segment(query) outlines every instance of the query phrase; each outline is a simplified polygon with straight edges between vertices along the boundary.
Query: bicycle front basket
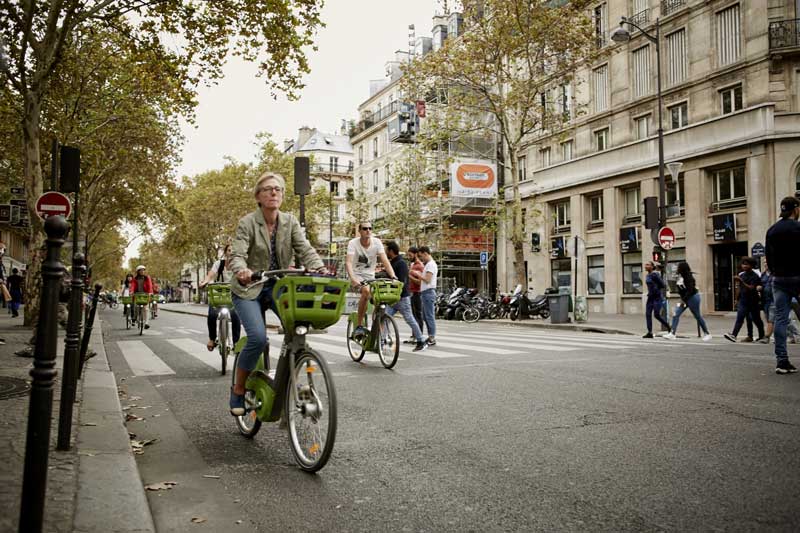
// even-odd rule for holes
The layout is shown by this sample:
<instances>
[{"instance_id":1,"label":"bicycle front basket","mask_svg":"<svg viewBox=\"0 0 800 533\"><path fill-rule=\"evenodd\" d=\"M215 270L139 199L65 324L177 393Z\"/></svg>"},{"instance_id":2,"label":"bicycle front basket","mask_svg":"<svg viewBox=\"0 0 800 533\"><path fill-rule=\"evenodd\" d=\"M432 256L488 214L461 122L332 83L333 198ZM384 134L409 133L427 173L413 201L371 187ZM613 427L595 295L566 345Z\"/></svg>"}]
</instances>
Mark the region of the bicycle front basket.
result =
<instances>
[{"instance_id":1,"label":"bicycle front basket","mask_svg":"<svg viewBox=\"0 0 800 533\"><path fill-rule=\"evenodd\" d=\"M130 296L122 296L121 295L120 300L123 305L128 305L132 303L132 297Z\"/></svg>"},{"instance_id":2,"label":"bicycle front basket","mask_svg":"<svg viewBox=\"0 0 800 533\"><path fill-rule=\"evenodd\" d=\"M375 305L384 304L391 305L400 301L403 286L403 282L392 280L377 280L370 285L372 290L372 298Z\"/></svg>"},{"instance_id":3,"label":"bicycle front basket","mask_svg":"<svg viewBox=\"0 0 800 533\"><path fill-rule=\"evenodd\" d=\"M344 308L348 281L318 276L297 276L293 275L284 277L276 282L273 292L273 297L276 302L280 318L285 328L293 328L298 324L309 325L316 329L323 329L337 322Z\"/></svg>"},{"instance_id":4,"label":"bicycle front basket","mask_svg":"<svg viewBox=\"0 0 800 533\"><path fill-rule=\"evenodd\" d=\"M150 299L150 295L147 293L135 293L134 298L134 303L138 305L145 305L149 303Z\"/></svg>"},{"instance_id":5,"label":"bicycle front basket","mask_svg":"<svg viewBox=\"0 0 800 533\"><path fill-rule=\"evenodd\" d=\"M227 306L232 307L231 290L229 283L219 282L221 283L211 283L207 285L208 291L208 298L209 304L213 307Z\"/></svg>"}]
</instances>

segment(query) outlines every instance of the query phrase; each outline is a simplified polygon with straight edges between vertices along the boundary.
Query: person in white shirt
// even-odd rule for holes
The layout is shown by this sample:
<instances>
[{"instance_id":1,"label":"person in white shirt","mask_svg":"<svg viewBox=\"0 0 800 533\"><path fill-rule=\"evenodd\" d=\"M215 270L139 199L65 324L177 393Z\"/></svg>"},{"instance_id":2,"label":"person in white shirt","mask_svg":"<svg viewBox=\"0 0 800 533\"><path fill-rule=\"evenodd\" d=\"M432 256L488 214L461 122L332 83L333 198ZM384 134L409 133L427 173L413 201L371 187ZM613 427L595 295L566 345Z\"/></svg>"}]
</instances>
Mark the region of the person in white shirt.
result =
<instances>
[{"instance_id":1,"label":"person in white shirt","mask_svg":"<svg viewBox=\"0 0 800 533\"><path fill-rule=\"evenodd\" d=\"M364 283L375 280L375 269L379 259L386 271L392 279L397 279L386 254L381 240L372 236L372 223L363 221L359 225L359 236L349 241L346 258L346 270L352 285L360 291L360 299L358 309L358 324L353 333L354 337L366 335L367 331L363 325L370 294L370 288Z\"/></svg>"},{"instance_id":2,"label":"person in white shirt","mask_svg":"<svg viewBox=\"0 0 800 533\"><path fill-rule=\"evenodd\" d=\"M231 245L227 243L220 258L213 264L206 277L200 284L201 289L213 282L221 282L230 283L234 273L230 269L230 261ZM216 308L209 304L207 315L207 324L209 335L209 339L207 343L207 349L212 352L217 345L217 324L218 312ZM231 307L230 311L232 330L232 339L235 346L240 337L241 331L241 323L235 309Z\"/></svg>"},{"instance_id":3,"label":"person in white shirt","mask_svg":"<svg viewBox=\"0 0 800 533\"><path fill-rule=\"evenodd\" d=\"M435 308L438 267L436 263L432 258L429 246L420 246L418 256L425 266L422 272L410 271L409 277L419 280L421 284L420 294L422 300L423 316L428 332L427 344L432 346L436 344L435 337L436 332L435 317Z\"/></svg>"}]
</instances>

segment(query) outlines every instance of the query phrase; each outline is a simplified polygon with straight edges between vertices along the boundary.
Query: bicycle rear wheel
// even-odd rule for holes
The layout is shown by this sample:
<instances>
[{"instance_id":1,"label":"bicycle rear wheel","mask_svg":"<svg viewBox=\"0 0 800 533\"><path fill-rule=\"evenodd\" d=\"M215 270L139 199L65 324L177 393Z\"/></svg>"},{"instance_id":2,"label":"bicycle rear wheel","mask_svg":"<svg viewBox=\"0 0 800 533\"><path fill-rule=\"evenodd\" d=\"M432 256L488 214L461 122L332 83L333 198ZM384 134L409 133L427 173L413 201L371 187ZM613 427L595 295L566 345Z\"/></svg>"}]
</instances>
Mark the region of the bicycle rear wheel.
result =
<instances>
[{"instance_id":1,"label":"bicycle rear wheel","mask_svg":"<svg viewBox=\"0 0 800 533\"><path fill-rule=\"evenodd\" d=\"M464 321L470 323L474 323L478 321L480 317L480 312L476 308L472 307L468 307L468 308L464 310L462 317Z\"/></svg>"},{"instance_id":2,"label":"bicycle rear wheel","mask_svg":"<svg viewBox=\"0 0 800 533\"><path fill-rule=\"evenodd\" d=\"M131 310L129 306L124 309L124 313L126 325L126 330L129 330L131 327L131 318L132 308Z\"/></svg>"},{"instance_id":3,"label":"bicycle rear wheel","mask_svg":"<svg viewBox=\"0 0 800 533\"><path fill-rule=\"evenodd\" d=\"M388 315L383 315L380 320L379 325L380 329L379 331L378 354L382 364L386 369L390 369L394 367L397 361L400 346L399 339L399 334L397 326L393 318Z\"/></svg>"},{"instance_id":4,"label":"bicycle rear wheel","mask_svg":"<svg viewBox=\"0 0 800 533\"><path fill-rule=\"evenodd\" d=\"M348 351L354 362L359 362L363 359L365 352L363 345L352 338L353 331L356 327L352 321L348 321L346 334Z\"/></svg>"},{"instance_id":5,"label":"bicycle rear wheel","mask_svg":"<svg viewBox=\"0 0 800 533\"><path fill-rule=\"evenodd\" d=\"M138 311L138 315L137 320L139 328L139 334L143 336L144 326L144 307L140 305L138 306L137 307Z\"/></svg>"},{"instance_id":6,"label":"bicycle rear wheel","mask_svg":"<svg viewBox=\"0 0 800 533\"><path fill-rule=\"evenodd\" d=\"M242 435L248 438L252 438L257 434L260 429L262 422L257 418L257 414L254 408L257 400L253 390L245 390L245 406L246 410L244 415L234 417L237 427ZM231 387L233 387L236 378L236 374L235 370L238 366L239 353L236 353L233 367L234 371L231 372Z\"/></svg>"},{"instance_id":7,"label":"bicycle rear wheel","mask_svg":"<svg viewBox=\"0 0 800 533\"><path fill-rule=\"evenodd\" d=\"M229 321L227 316L221 316L218 321L218 335L217 339L218 341L219 351L221 358L221 375L226 375L227 359L230 349L228 342Z\"/></svg>"},{"instance_id":8,"label":"bicycle rear wheel","mask_svg":"<svg viewBox=\"0 0 800 533\"><path fill-rule=\"evenodd\" d=\"M287 419L290 444L294 457L302 470L309 472L316 472L325 466L333 450L337 426L336 396L332 376L324 359L311 348L298 354L285 398L285 412Z\"/></svg>"}]
</instances>

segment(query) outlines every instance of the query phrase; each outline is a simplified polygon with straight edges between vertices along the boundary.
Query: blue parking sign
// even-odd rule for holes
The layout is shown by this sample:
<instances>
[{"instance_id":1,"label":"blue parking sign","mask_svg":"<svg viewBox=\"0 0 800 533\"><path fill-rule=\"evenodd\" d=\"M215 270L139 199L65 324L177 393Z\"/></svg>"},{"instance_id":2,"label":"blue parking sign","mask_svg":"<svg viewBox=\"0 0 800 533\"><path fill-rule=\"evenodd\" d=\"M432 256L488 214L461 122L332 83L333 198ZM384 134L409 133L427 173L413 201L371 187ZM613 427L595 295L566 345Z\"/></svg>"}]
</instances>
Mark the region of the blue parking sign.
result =
<instances>
[{"instance_id":1,"label":"blue parking sign","mask_svg":"<svg viewBox=\"0 0 800 533\"><path fill-rule=\"evenodd\" d=\"M488 264L488 252L484 251L480 252L480 265L483 266L487 266Z\"/></svg>"}]
</instances>

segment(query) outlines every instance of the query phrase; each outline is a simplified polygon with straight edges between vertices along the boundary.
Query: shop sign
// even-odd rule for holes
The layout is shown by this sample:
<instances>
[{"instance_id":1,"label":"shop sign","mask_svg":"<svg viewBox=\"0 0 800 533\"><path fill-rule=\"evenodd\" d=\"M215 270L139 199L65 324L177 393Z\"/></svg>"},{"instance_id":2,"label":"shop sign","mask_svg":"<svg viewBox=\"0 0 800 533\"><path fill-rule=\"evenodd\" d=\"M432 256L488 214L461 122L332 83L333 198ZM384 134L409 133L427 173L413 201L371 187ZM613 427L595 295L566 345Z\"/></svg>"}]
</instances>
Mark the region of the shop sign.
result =
<instances>
[{"instance_id":1,"label":"shop sign","mask_svg":"<svg viewBox=\"0 0 800 533\"><path fill-rule=\"evenodd\" d=\"M639 245L637 231L636 227L620 228L620 248L622 253L635 252L640 250Z\"/></svg>"},{"instance_id":2,"label":"shop sign","mask_svg":"<svg viewBox=\"0 0 800 533\"><path fill-rule=\"evenodd\" d=\"M566 256L565 249L564 237L560 236L551 239L551 253L550 255L551 259L558 259L562 258Z\"/></svg>"},{"instance_id":3,"label":"shop sign","mask_svg":"<svg viewBox=\"0 0 800 533\"><path fill-rule=\"evenodd\" d=\"M722 241L736 241L736 219L734 213L729 213L727 214L716 215L712 217L713 227L713 240L717 242Z\"/></svg>"},{"instance_id":4,"label":"shop sign","mask_svg":"<svg viewBox=\"0 0 800 533\"><path fill-rule=\"evenodd\" d=\"M763 244L759 242L757 242L752 246L751 251L751 256L754 257L764 257L765 255L765 248Z\"/></svg>"},{"instance_id":5,"label":"shop sign","mask_svg":"<svg viewBox=\"0 0 800 533\"><path fill-rule=\"evenodd\" d=\"M451 194L455 197L488 198L493 198L497 196L496 165L490 161L484 160L462 160L451 164L450 170L451 186Z\"/></svg>"}]
</instances>

